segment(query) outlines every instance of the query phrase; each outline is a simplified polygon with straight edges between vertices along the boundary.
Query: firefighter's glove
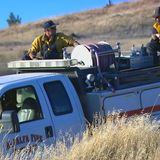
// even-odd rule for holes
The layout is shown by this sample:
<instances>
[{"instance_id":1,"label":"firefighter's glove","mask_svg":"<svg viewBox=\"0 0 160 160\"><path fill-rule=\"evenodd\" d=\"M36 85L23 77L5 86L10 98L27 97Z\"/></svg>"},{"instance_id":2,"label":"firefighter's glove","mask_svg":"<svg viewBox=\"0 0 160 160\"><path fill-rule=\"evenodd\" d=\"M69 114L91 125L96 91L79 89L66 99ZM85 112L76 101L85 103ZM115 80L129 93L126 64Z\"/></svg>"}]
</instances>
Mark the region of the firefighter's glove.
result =
<instances>
[{"instance_id":1,"label":"firefighter's glove","mask_svg":"<svg viewBox=\"0 0 160 160\"><path fill-rule=\"evenodd\" d=\"M160 41L160 34L153 34L152 36L152 40L154 40L158 42Z\"/></svg>"},{"instance_id":2,"label":"firefighter's glove","mask_svg":"<svg viewBox=\"0 0 160 160\"><path fill-rule=\"evenodd\" d=\"M35 52L30 52L29 55L31 59L35 59L37 55Z\"/></svg>"},{"instance_id":3,"label":"firefighter's glove","mask_svg":"<svg viewBox=\"0 0 160 160\"><path fill-rule=\"evenodd\" d=\"M80 45L80 43L76 40L73 42L77 45Z\"/></svg>"}]
</instances>

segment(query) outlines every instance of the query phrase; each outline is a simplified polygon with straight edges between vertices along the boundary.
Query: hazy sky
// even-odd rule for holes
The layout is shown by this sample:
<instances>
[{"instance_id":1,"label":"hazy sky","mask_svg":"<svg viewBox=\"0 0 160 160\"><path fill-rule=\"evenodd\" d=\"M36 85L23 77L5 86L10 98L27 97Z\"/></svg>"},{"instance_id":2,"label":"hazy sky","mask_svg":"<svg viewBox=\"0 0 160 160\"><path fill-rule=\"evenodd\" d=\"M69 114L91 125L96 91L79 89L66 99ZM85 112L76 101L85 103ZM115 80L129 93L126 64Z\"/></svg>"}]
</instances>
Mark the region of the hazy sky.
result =
<instances>
[{"instance_id":1,"label":"hazy sky","mask_svg":"<svg viewBox=\"0 0 160 160\"><path fill-rule=\"evenodd\" d=\"M42 0L24 0L26 1L20 0L1 0L0 7L0 29L2 29L8 27L7 19L8 19L10 13L13 12L16 17L18 14L21 19L22 17L21 23L24 24L29 22L33 22L44 18L47 18L55 16L63 15L71 13L83 11L91 9L100 8L105 6L108 2L108 0ZM112 0L110 1L114 4L124 2L129 0Z\"/></svg>"}]
</instances>

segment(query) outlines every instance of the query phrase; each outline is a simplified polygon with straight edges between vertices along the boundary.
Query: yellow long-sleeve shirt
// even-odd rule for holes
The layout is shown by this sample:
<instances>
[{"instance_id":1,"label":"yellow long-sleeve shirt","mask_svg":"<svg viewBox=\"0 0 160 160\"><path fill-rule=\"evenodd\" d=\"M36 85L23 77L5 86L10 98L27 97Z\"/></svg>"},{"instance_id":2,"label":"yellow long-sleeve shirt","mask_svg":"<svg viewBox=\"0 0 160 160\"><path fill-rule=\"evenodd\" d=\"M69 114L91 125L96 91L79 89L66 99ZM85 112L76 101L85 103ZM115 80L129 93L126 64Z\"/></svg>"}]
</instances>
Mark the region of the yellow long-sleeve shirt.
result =
<instances>
[{"instance_id":1,"label":"yellow long-sleeve shirt","mask_svg":"<svg viewBox=\"0 0 160 160\"><path fill-rule=\"evenodd\" d=\"M30 53L34 53L36 55L39 51L41 55L42 56L44 55L46 51L56 52L58 55L57 59L58 58L62 58L63 56L63 48L66 47L70 46L74 46L75 41L76 42L73 38L62 33L56 33L55 36L48 40L48 39L46 35L41 35L35 38L33 42L32 41L32 46L29 50L28 52Z\"/></svg>"}]
</instances>

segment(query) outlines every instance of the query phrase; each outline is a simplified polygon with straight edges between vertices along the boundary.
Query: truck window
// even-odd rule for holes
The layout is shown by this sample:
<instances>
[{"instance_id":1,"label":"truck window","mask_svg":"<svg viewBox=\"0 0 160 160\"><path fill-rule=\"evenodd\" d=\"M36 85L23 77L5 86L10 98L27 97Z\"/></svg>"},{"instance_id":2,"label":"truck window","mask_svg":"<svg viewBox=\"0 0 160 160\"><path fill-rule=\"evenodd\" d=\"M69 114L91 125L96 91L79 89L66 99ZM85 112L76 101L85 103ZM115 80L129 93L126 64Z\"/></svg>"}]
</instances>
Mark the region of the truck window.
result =
<instances>
[{"instance_id":1,"label":"truck window","mask_svg":"<svg viewBox=\"0 0 160 160\"><path fill-rule=\"evenodd\" d=\"M0 102L2 107L2 111L13 110L17 111L18 119L19 117L19 122L24 122L32 120L35 120L43 118L41 109L40 104L38 100L38 98L34 89L32 86L24 86L26 87L17 88L10 90L9 90L3 94L0 100L2 102Z\"/></svg>"},{"instance_id":2,"label":"truck window","mask_svg":"<svg viewBox=\"0 0 160 160\"><path fill-rule=\"evenodd\" d=\"M57 115L62 115L70 113L73 111L71 103L67 93L64 86L63 86L62 82L58 81L53 81L55 82L49 82L44 84L44 87L48 97L54 114Z\"/></svg>"}]
</instances>

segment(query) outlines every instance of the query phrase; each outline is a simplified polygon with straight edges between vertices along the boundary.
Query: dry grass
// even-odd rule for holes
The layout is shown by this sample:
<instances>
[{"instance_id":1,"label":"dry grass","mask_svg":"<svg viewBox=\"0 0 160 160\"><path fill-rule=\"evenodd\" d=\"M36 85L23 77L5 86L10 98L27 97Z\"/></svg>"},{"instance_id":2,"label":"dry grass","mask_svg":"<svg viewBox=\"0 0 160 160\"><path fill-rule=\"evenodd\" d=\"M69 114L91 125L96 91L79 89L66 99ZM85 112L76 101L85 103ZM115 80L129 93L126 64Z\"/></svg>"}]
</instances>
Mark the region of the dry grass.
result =
<instances>
[{"instance_id":1,"label":"dry grass","mask_svg":"<svg viewBox=\"0 0 160 160\"><path fill-rule=\"evenodd\" d=\"M92 132L92 136L89 136L88 132L85 133L83 139L79 142L75 141L73 145L69 150L65 147L64 143L59 143L56 148L51 146L52 147L45 147L43 151L41 149L36 151L35 155L31 157L27 154L24 149L21 153L15 154L12 158L13 160L22 159L28 159L38 160L42 159L51 160L158 160L160 156L160 142L159 125L156 123L151 123L148 116L142 116L140 117L136 117L132 119L127 119L123 118L113 122L107 122L107 124L102 125L96 128L93 128ZM1 159L10 159L2 157Z\"/></svg>"},{"instance_id":2,"label":"dry grass","mask_svg":"<svg viewBox=\"0 0 160 160\"><path fill-rule=\"evenodd\" d=\"M160 139L158 127L155 123L155 125L151 125L146 117L138 117L126 123L125 119L122 119L115 122L117 123L109 123L100 127L94 129L93 132L93 136L91 137L85 136L81 143L75 143L69 152L63 152L63 156L52 157L52 159L62 159L73 160L77 159L82 160L101 160L105 159L112 160L125 160L123 159L129 160L152 159L150 160L158 159L160 154L160 146L159 141Z\"/></svg>"}]
</instances>

